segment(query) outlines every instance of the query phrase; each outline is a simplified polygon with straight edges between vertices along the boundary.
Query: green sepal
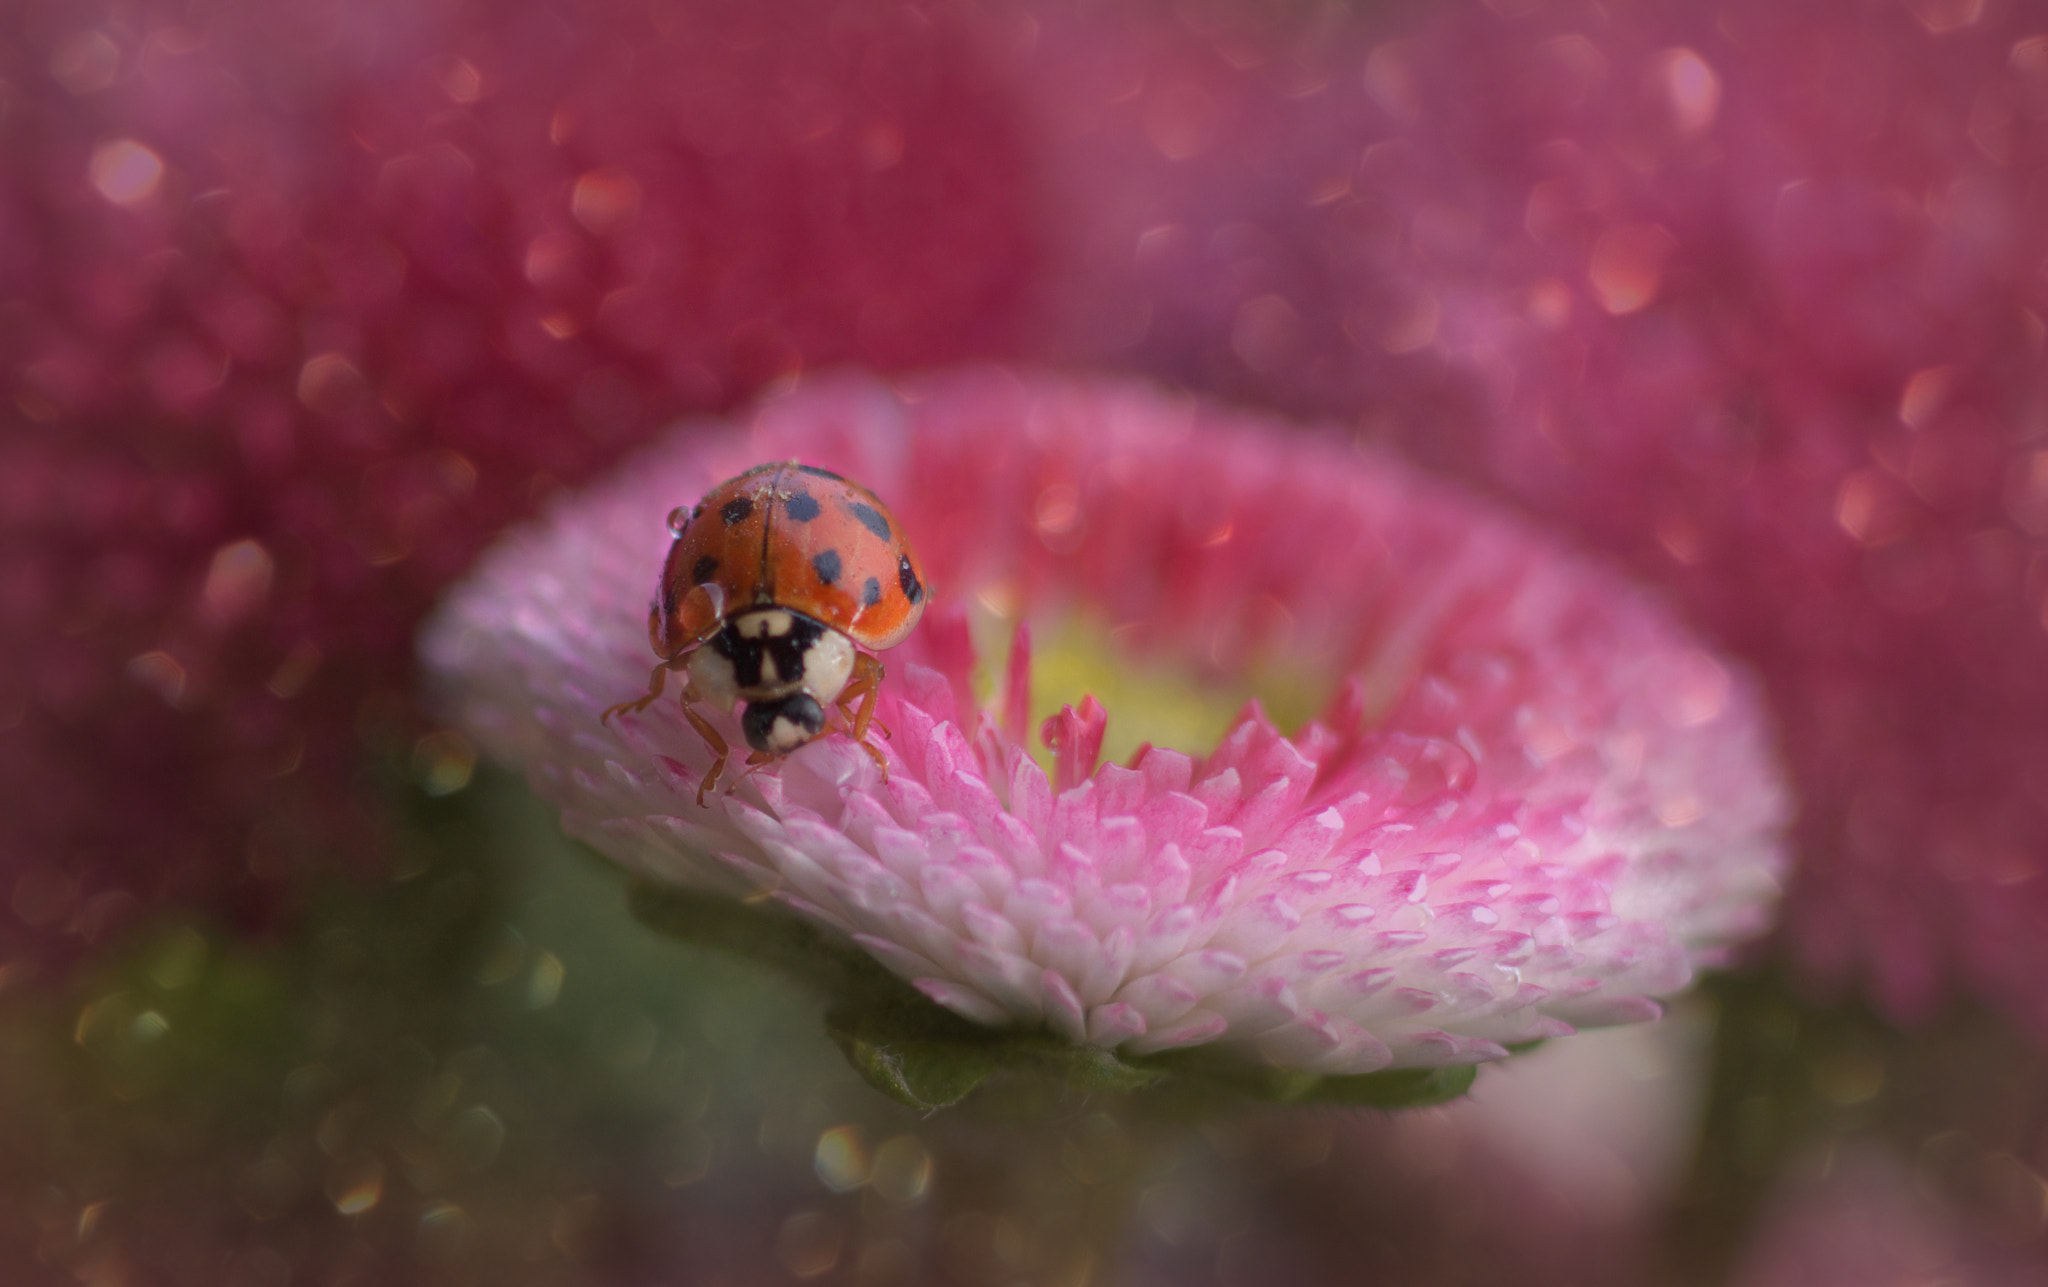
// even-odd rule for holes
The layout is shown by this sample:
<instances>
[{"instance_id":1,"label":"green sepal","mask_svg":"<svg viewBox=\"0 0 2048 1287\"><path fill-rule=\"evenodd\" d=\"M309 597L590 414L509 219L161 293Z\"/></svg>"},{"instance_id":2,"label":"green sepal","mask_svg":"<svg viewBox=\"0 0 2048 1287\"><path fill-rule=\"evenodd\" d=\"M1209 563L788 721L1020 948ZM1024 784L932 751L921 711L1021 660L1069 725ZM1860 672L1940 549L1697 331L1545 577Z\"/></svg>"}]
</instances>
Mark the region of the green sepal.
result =
<instances>
[{"instance_id":1,"label":"green sepal","mask_svg":"<svg viewBox=\"0 0 2048 1287\"><path fill-rule=\"evenodd\" d=\"M962 1099L1000 1066L994 1048L985 1044L915 1040L876 1042L828 1026L828 1033L849 1062L868 1084L903 1105L923 1112L948 1107Z\"/></svg>"},{"instance_id":2,"label":"green sepal","mask_svg":"<svg viewBox=\"0 0 2048 1287\"><path fill-rule=\"evenodd\" d=\"M1474 1065L1416 1069L1393 1069L1361 1074L1323 1074L1254 1064L1202 1046L1155 1057L1153 1062L1185 1078L1232 1091L1248 1099L1277 1104L1312 1104L1376 1108L1388 1110L1434 1106L1459 1098L1469 1091L1477 1072Z\"/></svg>"},{"instance_id":3,"label":"green sepal","mask_svg":"<svg viewBox=\"0 0 2048 1287\"><path fill-rule=\"evenodd\" d=\"M1065 1053L1065 1069L1068 1083L1083 1089L1116 1092L1136 1091L1158 1086L1170 1077L1168 1070L1144 1064L1128 1062L1112 1051L1096 1047L1077 1046L1062 1042Z\"/></svg>"}]
</instances>

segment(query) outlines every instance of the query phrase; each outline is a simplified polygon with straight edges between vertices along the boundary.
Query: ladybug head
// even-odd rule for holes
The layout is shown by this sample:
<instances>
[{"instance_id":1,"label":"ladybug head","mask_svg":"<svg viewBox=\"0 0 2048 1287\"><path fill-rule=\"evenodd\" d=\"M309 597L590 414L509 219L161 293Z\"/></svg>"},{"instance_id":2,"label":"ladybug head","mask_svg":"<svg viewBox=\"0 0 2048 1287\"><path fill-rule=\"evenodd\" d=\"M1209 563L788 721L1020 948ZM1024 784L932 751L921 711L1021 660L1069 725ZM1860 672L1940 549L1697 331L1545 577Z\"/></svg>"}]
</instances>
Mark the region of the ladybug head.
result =
<instances>
[{"instance_id":1,"label":"ladybug head","mask_svg":"<svg viewBox=\"0 0 2048 1287\"><path fill-rule=\"evenodd\" d=\"M742 726L748 745L756 751L778 756L789 753L819 736L825 725L825 713L820 703L808 693L797 692L777 699L749 702L742 716Z\"/></svg>"}]
</instances>

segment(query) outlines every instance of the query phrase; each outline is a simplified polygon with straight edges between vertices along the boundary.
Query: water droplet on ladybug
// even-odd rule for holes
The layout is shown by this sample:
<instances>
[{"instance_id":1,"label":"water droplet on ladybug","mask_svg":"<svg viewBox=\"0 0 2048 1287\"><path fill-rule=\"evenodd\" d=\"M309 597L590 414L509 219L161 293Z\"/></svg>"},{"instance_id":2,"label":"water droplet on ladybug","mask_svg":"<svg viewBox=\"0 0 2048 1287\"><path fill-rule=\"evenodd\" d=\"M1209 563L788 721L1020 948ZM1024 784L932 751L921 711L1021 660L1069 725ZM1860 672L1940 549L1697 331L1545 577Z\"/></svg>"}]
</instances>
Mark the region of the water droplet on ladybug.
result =
<instances>
[{"instance_id":1,"label":"water droplet on ladybug","mask_svg":"<svg viewBox=\"0 0 2048 1287\"><path fill-rule=\"evenodd\" d=\"M708 635L725 616L726 594L724 588L714 582L693 586L682 598L679 613L679 624L686 638L697 639Z\"/></svg>"}]
</instances>

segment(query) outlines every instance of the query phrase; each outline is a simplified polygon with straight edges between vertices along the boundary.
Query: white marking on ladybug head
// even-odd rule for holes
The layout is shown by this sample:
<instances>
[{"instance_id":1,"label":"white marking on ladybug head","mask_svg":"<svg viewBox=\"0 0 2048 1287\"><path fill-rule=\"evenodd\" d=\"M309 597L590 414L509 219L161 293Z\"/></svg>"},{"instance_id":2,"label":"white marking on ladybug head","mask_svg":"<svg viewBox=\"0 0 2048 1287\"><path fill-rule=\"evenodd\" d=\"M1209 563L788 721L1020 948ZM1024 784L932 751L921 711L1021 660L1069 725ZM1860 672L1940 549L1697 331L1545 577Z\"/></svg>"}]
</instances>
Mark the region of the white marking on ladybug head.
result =
<instances>
[{"instance_id":1,"label":"white marking on ladybug head","mask_svg":"<svg viewBox=\"0 0 2048 1287\"><path fill-rule=\"evenodd\" d=\"M802 725L786 716L778 715L772 723L768 738L770 751L777 754L785 754L804 745L813 739L813 733Z\"/></svg>"},{"instance_id":2,"label":"white marking on ladybug head","mask_svg":"<svg viewBox=\"0 0 2048 1287\"><path fill-rule=\"evenodd\" d=\"M762 701L751 701L740 722L749 747L771 756L783 755L813 740L822 733L826 725L825 711L817 701L804 693L794 693L786 697Z\"/></svg>"},{"instance_id":3,"label":"white marking on ladybug head","mask_svg":"<svg viewBox=\"0 0 2048 1287\"><path fill-rule=\"evenodd\" d=\"M730 713L739 697L739 689L733 662L709 646L702 646L691 652L687 666L687 672L697 694L721 712Z\"/></svg>"},{"instance_id":4,"label":"white marking on ladybug head","mask_svg":"<svg viewBox=\"0 0 2048 1287\"><path fill-rule=\"evenodd\" d=\"M801 681L802 688L825 706L837 699L850 680L855 658L855 650L850 638L836 630L826 628L804 653Z\"/></svg>"},{"instance_id":5,"label":"white marking on ladybug head","mask_svg":"<svg viewBox=\"0 0 2048 1287\"><path fill-rule=\"evenodd\" d=\"M794 627L793 617L786 611L772 609L749 613L735 622L742 638L753 639L780 637L789 634Z\"/></svg>"}]
</instances>

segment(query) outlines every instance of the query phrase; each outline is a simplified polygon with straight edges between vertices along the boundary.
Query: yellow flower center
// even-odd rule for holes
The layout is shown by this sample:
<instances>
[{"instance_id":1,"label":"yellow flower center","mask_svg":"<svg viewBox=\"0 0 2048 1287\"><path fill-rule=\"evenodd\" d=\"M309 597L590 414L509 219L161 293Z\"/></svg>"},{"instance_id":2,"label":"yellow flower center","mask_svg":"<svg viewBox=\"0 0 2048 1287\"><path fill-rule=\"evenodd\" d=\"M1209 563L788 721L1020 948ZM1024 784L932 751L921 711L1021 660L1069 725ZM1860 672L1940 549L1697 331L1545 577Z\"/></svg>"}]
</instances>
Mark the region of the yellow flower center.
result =
<instances>
[{"instance_id":1,"label":"yellow flower center","mask_svg":"<svg viewBox=\"0 0 2048 1287\"><path fill-rule=\"evenodd\" d=\"M1277 726L1290 733L1321 711L1335 688L1330 676L1276 656L1264 659L1244 675L1227 679L1203 673L1180 657L1137 653L1099 616L1082 609L1052 620L1033 621L1030 721L1027 740L1028 751L1050 772L1053 757L1037 735L1042 722L1069 704L1078 707L1085 696L1093 695L1109 713L1102 751L1103 761L1125 763L1146 743L1201 756L1215 748L1247 701L1256 698ZM985 708L999 715L1003 701L1000 676L1005 675L1016 623L990 615L974 622L980 662L974 677L974 693Z\"/></svg>"}]
</instances>

